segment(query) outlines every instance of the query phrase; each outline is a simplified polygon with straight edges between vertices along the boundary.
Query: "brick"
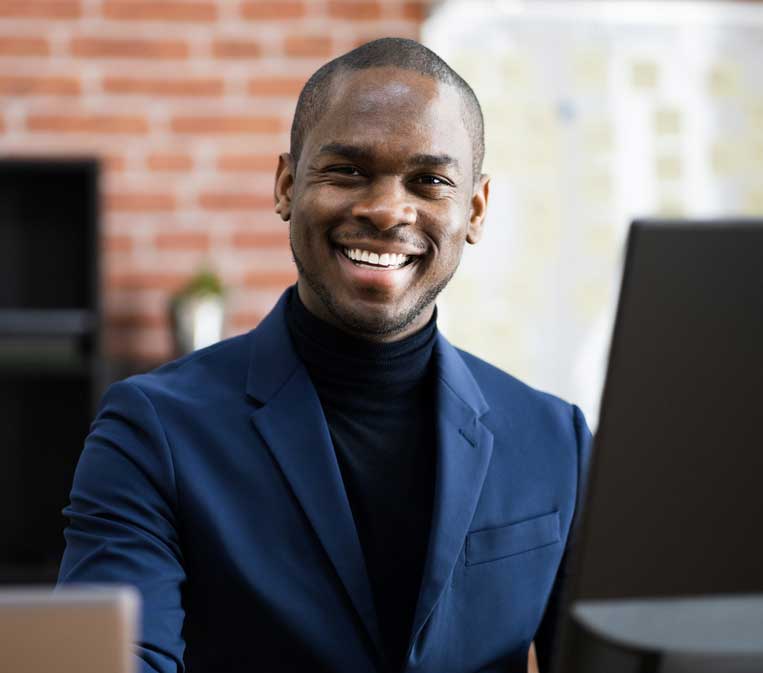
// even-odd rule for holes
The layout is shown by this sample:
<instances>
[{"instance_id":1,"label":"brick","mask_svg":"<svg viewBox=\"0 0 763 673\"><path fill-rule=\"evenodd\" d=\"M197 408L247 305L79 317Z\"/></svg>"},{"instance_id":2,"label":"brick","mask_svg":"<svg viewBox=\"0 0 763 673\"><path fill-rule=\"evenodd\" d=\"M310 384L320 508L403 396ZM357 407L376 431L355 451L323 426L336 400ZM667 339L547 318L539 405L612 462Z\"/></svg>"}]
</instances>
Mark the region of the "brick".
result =
<instances>
[{"instance_id":1,"label":"brick","mask_svg":"<svg viewBox=\"0 0 763 673\"><path fill-rule=\"evenodd\" d=\"M107 0L103 6L103 14L106 18L114 20L204 22L214 22L217 18L217 8L213 2L181 2L166 0Z\"/></svg>"},{"instance_id":2,"label":"brick","mask_svg":"<svg viewBox=\"0 0 763 673\"><path fill-rule=\"evenodd\" d=\"M217 161L217 169L224 172L275 172L279 160L275 154L263 155L239 154L237 155L224 155L219 157Z\"/></svg>"},{"instance_id":3,"label":"brick","mask_svg":"<svg viewBox=\"0 0 763 673\"><path fill-rule=\"evenodd\" d=\"M47 39L40 37L22 37L0 36L0 56L17 56L21 57L34 56L48 56L50 53L50 48Z\"/></svg>"},{"instance_id":4,"label":"brick","mask_svg":"<svg viewBox=\"0 0 763 673\"><path fill-rule=\"evenodd\" d=\"M169 314L133 313L128 313L118 314L106 314L106 323L108 327L121 328L138 328L143 327L166 328L170 326Z\"/></svg>"},{"instance_id":5,"label":"brick","mask_svg":"<svg viewBox=\"0 0 763 673\"><path fill-rule=\"evenodd\" d=\"M46 95L54 95L59 96L78 95L82 92L79 80L73 77L49 76L0 75L0 95L17 96Z\"/></svg>"},{"instance_id":6,"label":"brick","mask_svg":"<svg viewBox=\"0 0 763 673\"><path fill-rule=\"evenodd\" d=\"M276 77L270 77L268 78L259 78L250 80L248 84L248 91L250 95L268 97L297 97L305 83L304 78Z\"/></svg>"},{"instance_id":7,"label":"brick","mask_svg":"<svg viewBox=\"0 0 763 673\"><path fill-rule=\"evenodd\" d=\"M39 114L28 116L26 125L27 129L33 132L119 134L143 135L148 133L149 127L148 121L144 118L139 116L99 115L81 115L71 114L47 115Z\"/></svg>"},{"instance_id":8,"label":"brick","mask_svg":"<svg viewBox=\"0 0 763 673\"><path fill-rule=\"evenodd\" d=\"M153 171L160 172L187 172L192 170L193 166L193 160L191 156L186 154L180 154L157 153L149 155L146 161L148 168Z\"/></svg>"},{"instance_id":9,"label":"brick","mask_svg":"<svg viewBox=\"0 0 763 673\"><path fill-rule=\"evenodd\" d=\"M286 37L285 44L285 51L288 56L304 58L323 58L331 56L332 52L332 42L329 37L321 36L292 35Z\"/></svg>"},{"instance_id":10,"label":"brick","mask_svg":"<svg viewBox=\"0 0 763 673\"><path fill-rule=\"evenodd\" d=\"M245 275L243 283L245 287L259 289L266 288L270 289L277 288L284 288L294 283L297 278L296 270L293 267L287 270L264 270L250 271Z\"/></svg>"},{"instance_id":11,"label":"brick","mask_svg":"<svg viewBox=\"0 0 763 673\"><path fill-rule=\"evenodd\" d=\"M113 273L107 276L107 287L122 290L163 290L174 292L180 289L190 280L191 274L187 273L146 271L142 272L131 272Z\"/></svg>"},{"instance_id":12,"label":"brick","mask_svg":"<svg viewBox=\"0 0 763 673\"><path fill-rule=\"evenodd\" d=\"M235 331L247 331L257 326L264 317L264 315L260 313L250 312L237 312L228 317L227 321L229 327Z\"/></svg>"},{"instance_id":13,"label":"brick","mask_svg":"<svg viewBox=\"0 0 763 673\"><path fill-rule=\"evenodd\" d=\"M105 205L107 210L127 212L159 211L166 212L174 210L175 206L175 199L173 195L162 193L124 192L106 194Z\"/></svg>"},{"instance_id":14,"label":"brick","mask_svg":"<svg viewBox=\"0 0 763 673\"><path fill-rule=\"evenodd\" d=\"M115 58L161 60L184 59L188 58L190 48L183 40L152 40L128 38L124 39L85 37L72 39L70 47L71 53L75 56L83 58Z\"/></svg>"},{"instance_id":15,"label":"brick","mask_svg":"<svg viewBox=\"0 0 763 673\"><path fill-rule=\"evenodd\" d=\"M247 59L258 58L262 53L262 46L257 42L250 39L245 40L241 39L219 39L214 41L213 46L213 53L216 58L223 59Z\"/></svg>"},{"instance_id":16,"label":"brick","mask_svg":"<svg viewBox=\"0 0 763 673\"><path fill-rule=\"evenodd\" d=\"M224 93L224 82L222 78L165 79L126 77L112 77L105 77L102 84L104 92L115 94L138 94L156 96L187 96L191 97L220 96Z\"/></svg>"},{"instance_id":17,"label":"brick","mask_svg":"<svg viewBox=\"0 0 763 673\"><path fill-rule=\"evenodd\" d=\"M27 18L51 20L70 19L80 18L82 13L80 0L1 0L0 5L0 18Z\"/></svg>"},{"instance_id":18,"label":"brick","mask_svg":"<svg viewBox=\"0 0 763 673\"><path fill-rule=\"evenodd\" d=\"M123 252L130 252L133 248L133 240L131 236L122 234L106 234L103 239L103 246L106 251L110 253Z\"/></svg>"},{"instance_id":19,"label":"brick","mask_svg":"<svg viewBox=\"0 0 763 673\"><path fill-rule=\"evenodd\" d=\"M208 233L202 232L169 232L157 234L154 240L157 249L162 250L186 250L205 251L210 249L210 237Z\"/></svg>"},{"instance_id":20,"label":"brick","mask_svg":"<svg viewBox=\"0 0 763 673\"><path fill-rule=\"evenodd\" d=\"M241 7L241 14L245 19L252 20L287 20L299 18L305 15L306 10L304 2L299 2L287 0L254 0L256 1L244 2Z\"/></svg>"},{"instance_id":21,"label":"brick","mask_svg":"<svg viewBox=\"0 0 763 673\"><path fill-rule=\"evenodd\" d=\"M149 328L107 328L105 335L105 350L110 357L124 357L130 360L134 367L147 371L166 361L172 354L170 334L169 329Z\"/></svg>"},{"instance_id":22,"label":"brick","mask_svg":"<svg viewBox=\"0 0 763 673\"><path fill-rule=\"evenodd\" d=\"M174 132L182 134L270 134L279 132L285 129L286 125L283 119L272 117L226 116L184 116L182 117L174 117L171 121L171 127Z\"/></svg>"},{"instance_id":23,"label":"brick","mask_svg":"<svg viewBox=\"0 0 763 673\"><path fill-rule=\"evenodd\" d=\"M379 2L368 0L329 0L328 5L328 15L332 18L338 19L361 20L376 20L381 18L381 6Z\"/></svg>"},{"instance_id":24,"label":"brick","mask_svg":"<svg viewBox=\"0 0 763 673\"><path fill-rule=\"evenodd\" d=\"M100 159L102 168L107 172L114 173L120 173L125 171L127 163L125 156L115 155L103 155L98 158Z\"/></svg>"},{"instance_id":25,"label":"brick","mask_svg":"<svg viewBox=\"0 0 763 673\"><path fill-rule=\"evenodd\" d=\"M245 210L269 208L273 209L273 197L270 195L247 193L238 193L230 192L226 193L212 192L208 192L200 195L199 200L200 207L206 210L224 211L235 210Z\"/></svg>"},{"instance_id":26,"label":"brick","mask_svg":"<svg viewBox=\"0 0 763 673\"><path fill-rule=\"evenodd\" d=\"M282 230L270 230L264 231L250 230L246 230L234 232L232 239L233 246L238 249L239 248L258 249L263 248L279 248L288 249L289 239L288 226L284 224Z\"/></svg>"}]
</instances>

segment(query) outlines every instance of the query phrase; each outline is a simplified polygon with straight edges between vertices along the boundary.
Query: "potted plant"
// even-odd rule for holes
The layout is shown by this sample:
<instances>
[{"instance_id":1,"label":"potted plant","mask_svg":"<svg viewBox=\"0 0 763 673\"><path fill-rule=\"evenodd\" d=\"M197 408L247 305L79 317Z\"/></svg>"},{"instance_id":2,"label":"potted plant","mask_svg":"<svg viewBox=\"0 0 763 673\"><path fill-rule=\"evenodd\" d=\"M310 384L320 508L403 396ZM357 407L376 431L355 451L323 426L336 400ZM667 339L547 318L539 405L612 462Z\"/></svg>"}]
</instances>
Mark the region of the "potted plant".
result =
<instances>
[{"instance_id":1,"label":"potted plant","mask_svg":"<svg viewBox=\"0 0 763 673\"><path fill-rule=\"evenodd\" d=\"M222 338L225 312L224 289L220 280L216 273L204 267L194 275L185 286L172 297L170 304L171 321L176 352L182 355L217 342Z\"/></svg>"}]
</instances>

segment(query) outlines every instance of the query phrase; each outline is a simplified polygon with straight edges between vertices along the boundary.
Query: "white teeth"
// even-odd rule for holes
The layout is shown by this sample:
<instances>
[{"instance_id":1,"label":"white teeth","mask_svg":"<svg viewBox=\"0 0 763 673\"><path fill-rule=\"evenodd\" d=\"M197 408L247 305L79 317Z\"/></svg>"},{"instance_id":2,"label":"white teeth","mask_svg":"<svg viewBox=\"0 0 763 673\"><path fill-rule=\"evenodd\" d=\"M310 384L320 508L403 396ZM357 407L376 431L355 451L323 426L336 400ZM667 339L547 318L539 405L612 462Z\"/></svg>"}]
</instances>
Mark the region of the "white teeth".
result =
<instances>
[{"instance_id":1,"label":"white teeth","mask_svg":"<svg viewBox=\"0 0 763 673\"><path fill-rule=\"evenodd\" d=\"M396 268L401 266L407 262L409 258L406 254L386 253L380 254L359 249L349 249L345 248L344 251L347 257L356 262L364 262L378 266Z\"/></svg>"}]
</instances>

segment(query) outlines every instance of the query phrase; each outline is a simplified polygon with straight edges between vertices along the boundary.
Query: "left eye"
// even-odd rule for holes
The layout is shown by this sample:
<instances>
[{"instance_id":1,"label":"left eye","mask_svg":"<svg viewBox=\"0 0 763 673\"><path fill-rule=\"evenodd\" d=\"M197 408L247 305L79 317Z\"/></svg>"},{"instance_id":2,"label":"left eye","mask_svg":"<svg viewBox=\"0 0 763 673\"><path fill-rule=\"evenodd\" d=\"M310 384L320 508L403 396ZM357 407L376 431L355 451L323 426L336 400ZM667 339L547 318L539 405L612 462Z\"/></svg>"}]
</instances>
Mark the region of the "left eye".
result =
<instances>
[{"instance_id":1,"label":"left eye","mask_svg":"<svg viewBox=\"0 0 763 673\"><path fill-rule=\"evenodd\" d=\"M416 178L415 181L421 184L431 185L436 186L445 185L449 184L443 179L435 175L421 175Z\"/></svg>"}]
</instances>

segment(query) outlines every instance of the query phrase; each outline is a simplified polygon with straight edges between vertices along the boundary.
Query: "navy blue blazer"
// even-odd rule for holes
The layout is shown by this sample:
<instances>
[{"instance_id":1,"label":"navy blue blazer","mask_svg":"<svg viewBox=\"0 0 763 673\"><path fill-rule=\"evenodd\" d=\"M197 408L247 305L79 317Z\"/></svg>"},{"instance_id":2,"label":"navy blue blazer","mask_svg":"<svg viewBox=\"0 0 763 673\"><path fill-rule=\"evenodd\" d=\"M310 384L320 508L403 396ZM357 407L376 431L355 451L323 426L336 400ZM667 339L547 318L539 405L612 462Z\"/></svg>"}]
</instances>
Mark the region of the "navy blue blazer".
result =
<instances>
[{"instance_id":1,"label":"navy blue blazer","mask_svg":"<svg viewBox=\"0 0 763 673\"><path fill-rule=\"evenodd\" d=\"M59 582L117 582L135 584L144 598L140 653L142 671L207 673L296 672L369 673L386 670L370 582L324 415L308 373L293 349L284 316L285 294L258 328L112 386L105 395L79 461L71 494ZM563 561L590 444L590 434L578 408L534 390L492 366L455 348L440 334L434 350L437 373L437 455L432 523L425 566L404 670L411 673L526 672L528 646L535 637L541 666L545 664L563 576Z\"/></svg>"}]
</instances>

